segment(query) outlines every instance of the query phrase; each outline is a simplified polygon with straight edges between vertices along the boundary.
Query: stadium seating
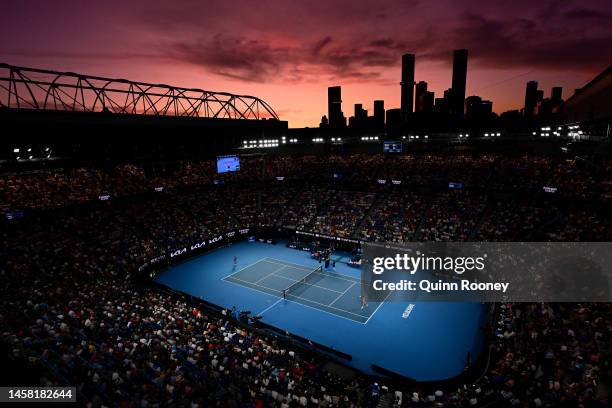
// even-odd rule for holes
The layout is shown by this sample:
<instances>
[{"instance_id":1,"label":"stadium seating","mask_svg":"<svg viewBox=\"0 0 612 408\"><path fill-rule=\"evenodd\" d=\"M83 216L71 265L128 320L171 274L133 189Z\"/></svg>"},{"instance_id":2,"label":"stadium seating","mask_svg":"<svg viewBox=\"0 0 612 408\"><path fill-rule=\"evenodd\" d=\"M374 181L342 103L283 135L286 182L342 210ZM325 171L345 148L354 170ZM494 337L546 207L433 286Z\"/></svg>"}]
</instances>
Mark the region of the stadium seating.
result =
<instances>
[{"instance_id":1,"label":"stadium seating","mask_svg":"<svg viewBox=\"0 0 612 408\"><path fill-rule=\"evenodd\" d=\"M37 368L43 384L73 383L90 406L254 406L377 407L383 400L404 407L529 406L605 406L597 391L601 379L610 379L612 334L609 323L612 304L502 304L496 326L489 329L496 335L487 372L474 382L445 390L410 385L372 384L365 378L343 379L324 370L325 360L241 326L230 314L218 315L201 310L175 295L130 283L127 278L142 262L181 244L196 242L199 237L243 226L288 226L322 233L371 241L453 240L492 241L529 240L566 241L610 241L612 225L608 209L612 185L606 173L592 173L565 160L536 156L506 157L378 156L349 155L320 157L306 156L243 160L241 173L216 176L213 161L183 163L172 172L146 170L131 162L109 169L83 168L0 174L1 212L19 209L29 212L22 220L3 222L0 258L2 279L0 325L1 340L11 348L13 360ZM447 181L464 181L464 190L448 190ZM554 197L540 191L551 184L560 190ZM376 183L377 178L402 180L402 185ZM98 200L105 193L112 197L107 201Z\"/></svg>"}]
</instances>

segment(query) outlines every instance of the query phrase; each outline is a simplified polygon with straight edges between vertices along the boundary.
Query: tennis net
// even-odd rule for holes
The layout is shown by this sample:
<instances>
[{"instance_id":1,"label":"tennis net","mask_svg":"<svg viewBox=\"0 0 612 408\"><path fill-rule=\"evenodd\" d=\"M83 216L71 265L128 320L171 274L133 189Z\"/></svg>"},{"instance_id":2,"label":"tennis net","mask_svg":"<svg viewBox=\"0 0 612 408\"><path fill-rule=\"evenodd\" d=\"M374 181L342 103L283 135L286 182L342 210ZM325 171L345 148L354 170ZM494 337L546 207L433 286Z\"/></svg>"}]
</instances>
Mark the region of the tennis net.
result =
<instances>
[{"instance_id":1,"label":"tennis net","mask_svg":"<svg viewBox=\"0 0 612 408\"><path fill-rule=\"evenodd\" d=\"M304 277L297 281L293 283L289 286L285 288L283 292L287 295L288 295L293 291L302 285L307 283L313 279L318 273L322 273L322 266L319 266Z\"/></svg>"}]
</instances>

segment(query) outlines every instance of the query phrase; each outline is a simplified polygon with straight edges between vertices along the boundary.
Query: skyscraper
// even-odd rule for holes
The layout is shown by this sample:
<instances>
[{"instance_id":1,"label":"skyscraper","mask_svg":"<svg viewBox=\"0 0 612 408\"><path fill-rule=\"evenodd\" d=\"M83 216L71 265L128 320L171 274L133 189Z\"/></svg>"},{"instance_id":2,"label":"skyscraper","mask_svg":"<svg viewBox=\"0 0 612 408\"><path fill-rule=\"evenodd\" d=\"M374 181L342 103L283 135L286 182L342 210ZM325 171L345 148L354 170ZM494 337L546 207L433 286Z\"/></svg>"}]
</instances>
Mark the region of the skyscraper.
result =
<instances>
[{"instance_id":1,"label":"skyscraper","mask_svg":"<svg viewBox=\"0 0 612 408\"><path fill-rule=\"evenodd\" d=\"M342 100L341 99L341 86L334 86L332 87L328 87L328 112L329 126L332 128L337 128L344 127L344 119L341 107Z\"/></svg>"},{"instance_id":2,"label":"skyscraper","mask_svg":"<svg viewBox=\"0 0 612 408\"><path fill-rule=\"evenodd\" d=\"M363 109L363 105L361 104L355 104L354 107L354 117L358 120L363 122L368 119L367 118L367 110Z\"/></svg>"},{"instance_id":3,"label":"skyscraper","mask_svg":"<svg viewBox=\"0 0 612 408\"><path fill-rule=\"evenodd\" d=\"M553 103L558 103L562 101L562 87L556 86L558 87L553 87L551 93L551 101L553 101Z\"/></svg>"},{"instance_id":4,"label":"skyscraper","mask_svg":"<svg viewBox=\"0 0 612 408\"><path fill-rule=\"evenodd\" d=\"M401 90L401 107L402 119L404 123L413 111L414 89L415 54L404 54L402 57Z\"/></svg>"},{"instance_id":5,"label":"skyscraper","mask_svg":"<svg viewBox=\"0 0 612 408\"><path fill-rule=\"evenodd\" d=\"M427 91L427 82L423 81L421 81L416 84L415 89L415 112L422 112L424 109L425 99L425 95Z\"/></svg>"},{"instance_id":6,"label":"skyscraper","mask_svg":"<svg viewBox=\"0 0 612 408\"><path fill-rule=\"evenodd\" d=\"M471 120L475 118L479 115L482 102L482 98L478 96L468 96L465 101L465 115L466 119Z\"/></svg>"},{"instance_id":7,"label":"skyscraper","mask_svg":"<svg viewBox=\"0 0 612 408\"><path fill-rule=\"evenodd\" d=\"M402 114L401 109L390 109L386 111L386 126L388 129L397 130L401 127L402 121Z\"/></svg>"},{"instance_id":8,"label":"skyscraper","mask_svg":"<svg viewBox=\"0 0 612 408\"><path fill-rule=\"evenodd\" d=\"M362 117L363 107L364 106L360 103L354 105L354 116L356 119Z\"/></svg>"},{"instance_id":9,"label":"skyscraper","mask_svg":"<svg viewBox=\"0 0 612 408\"><path fill-rule=\"evenodd\" d=\"M480 96L470 96L465 99L465 116L467 120L481 120L485 119L491 115L492 111L492 102L487 100L483 100Z\"/></svg>"},{"instance_id":10,"label":"skyscraper","mask_svg":"<svg viewBox=\"0 0 612 408\"><path fill-rule=\"evenodd\" d=\"M433 112L434 106L434 100L435 96L434 92L428 91L424 94L423 100L423 104L422 108L423 112Z\"/></svg>"},{"instance_id":11,"label":"skyscraper","mask_svg":"<svg viewBox=\"0 0 612 408\"><path fill-rule=\"evenodd\" d=\"M525 96L524 115L526 117L530 117L534 116L537 103L538 93L538 81L527 81Z\"/></svg>"},{"instance_id":12,"label":"skyscraper","mask_svg":"<svg viewBox=\"0 0 612 408\"><path fill-rule=\"evenodd\" d=\"M465 49L461 49L457 50L454 50L453 55L452 90L452 94L451 113L458 116L463 116L464 112L464 105L466 90L467 69L468 51Z\"/></svg>"},{"instance_id":13,"label":"skyscraper","mask_svg":"<svg viewBox=\"0 0 612 408\"><path fill-rule=\"evenodd\" d=\"M384 100L375 100L374 103L374 119L377 126L383 126L385 122L385 115Z\"/></svg>"}]
</instances>

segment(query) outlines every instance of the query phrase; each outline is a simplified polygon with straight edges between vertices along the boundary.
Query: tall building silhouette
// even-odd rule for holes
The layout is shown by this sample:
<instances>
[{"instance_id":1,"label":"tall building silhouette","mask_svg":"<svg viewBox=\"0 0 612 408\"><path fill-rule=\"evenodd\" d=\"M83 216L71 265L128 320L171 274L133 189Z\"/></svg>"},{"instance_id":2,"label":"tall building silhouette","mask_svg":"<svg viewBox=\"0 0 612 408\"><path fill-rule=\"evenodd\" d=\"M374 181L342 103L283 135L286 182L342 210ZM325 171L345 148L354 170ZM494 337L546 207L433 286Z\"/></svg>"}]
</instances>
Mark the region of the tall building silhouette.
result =
<instances>
[{"instance_id":1,"label":"tall building silhouette","mask_svg":"<svg viewBox=\"0 0 612 408\"><path fill-rule=\"evenodd\" d=\"M333 86L328 88L328 112L329 126L332 128L337 128L344 127L345 123L344 117L342 112L341 103L342 103L341 96L341 86Z\"/></svg>"},{"instance_id":2,"label":"tall building silhouette","mask_svg":"<svg viewBox=\"0 0 612 408\"><path fill-rule=\"evenodd\" d=\"M425 97L426 92L427 94L427 82L423 81L421 81L416 84L415 89L415 112L420 112L424 111Z\"/></svg>"},{"instance_id":3,"label":"tall building silhouette","mask_svg":"<svg viewBox=\"0 0 612 408\"><path fill-rule=\"evenodd\" d=\"M424 94L423 98L422 109L423 112L433 112L434 108L434 102L435 96L434 92L428 91Z\"/></svg>"},{"instance_id":4,"label":"tall building silhouette","mask_svg":"<svg viewBox=\"0 0 612 408\"><path fill-rule=\"evenodd\" d=\"M487 118L492 112L492 102L487 100L483 100L480 96L470 96L465 99L465 118L468 120L482 120Z\"/></svg>"},{"instance_id":5,"label":"tall building silhouette","mask_svg":"<svg viewBox=\"0 0 612 408\"><path fill-rule=\"evenodd\" d=\"M367 119L367 110L363 109L363 105L360 103L354 105L354 117L359 120L363 120Z\"/></svg>"},{"instance_id":6,"label":"tall building silhouette","mask_svg":"<svg viewBox=\"0 0 612 408\"><path fill-rule=\"evenodd\" d=\"M404 123L413 111L414 89L415 56L414 54L404 54L402 57L401 88L401 107L402 119Z\"/></svg>"},{"instance_id":7,"label":"tall building silhouette","mask_svg":"<svg viewBox=\"0 0 612 408\"><path fill-rule=\"evenodd\" d=\"M557 87L553 87L551 93L551 99L553 102L554 103L561 102L562 100L562 87L556 86Z\"/></svg>"},{"instance_id":8,"label":"tall building silhouette","mask_svg":"<svg viewBox=\"0 0 612 408\"><path fill-rule=\"evenodd\" d=\"M386 127L389 129L397 130L401 127L402 121L402 114L401 109L390 109L386 111Z\"/></svg>"},{"instance_id":9,"label":"tall building silhouette","mask_svg":"<svg viewBox=\"0 0 612 408\"><path fill-rule=\"evenodd\" d=\"M374 119L377 126L381 126L384 125L385 121L385 115L384 100L375 100L374 103Z\"/></svg>"},{"instance_id":10,"label":"tall building silhouette","mask_svg":"<svg viewBox=\"0 0 612 408\"><path fill-rule=\"evenodd\" d=\"M538 81L527 81L525 96L524 115L526 117L530 117L534 116L537 104L538 92Z\"/></svg>"},{"instance_id":11,"label":"tall building silhouette","mask_svg":"<svg viewBox=\"0 0 612 408\"><path fill-rule=\"evenodd\" d=\"M458 116L463 116L464 112L464 106L466 90L467 69L468 51L465 49L459 49L453 52L452 90L451 113Z\"/></svg>"}]
</instances>

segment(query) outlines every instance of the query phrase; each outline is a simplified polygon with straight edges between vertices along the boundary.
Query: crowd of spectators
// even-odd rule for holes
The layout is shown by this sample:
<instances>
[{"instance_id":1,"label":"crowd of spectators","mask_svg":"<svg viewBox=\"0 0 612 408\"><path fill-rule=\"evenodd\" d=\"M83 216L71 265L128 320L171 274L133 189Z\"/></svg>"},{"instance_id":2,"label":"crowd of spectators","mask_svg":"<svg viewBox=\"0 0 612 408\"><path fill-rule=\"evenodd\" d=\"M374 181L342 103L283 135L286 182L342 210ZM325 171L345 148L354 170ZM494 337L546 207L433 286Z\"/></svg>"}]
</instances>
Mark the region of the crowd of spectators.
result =
<instances>
[{"instance_id":1,"label":"crowd of spectators","mask_svg":"<svg viewBox=\"0 0 612 408\"><path fill-rule=\"evenodd\" d=\"M155 291L126 281L126 277L137 264L131 253L123 253L123 239L131 241L135 236L123 237L125 219L115 220L106 209L99 209L96 216L82 220L80 215L66 215L62 221L42 220L2 234L5 262L2 278L6 284L2 292L3 300L0 312L1 339L12 348L13 357L43 366L49 372L44 374L44 385L70 384L77 387L79 401L93 407L108 406L132 406L155 407L175 405L197 407L224 406L341 406L373 406L376 397L356 383L346 383L320 368L326 361L301 354L274 339L256 333L240 325L228 315L210 315L175 295ZM112 242L94 242L106 239L111 234L118 240Z\"/></svg>"},{"instance_id":2,"label":"crowd of spectators","mask_svg":"<svg viewBox=\"0 0 612 408\"><path fill-rule=\"evenodd\" d=\"M392 242L407 242L413 240L421 219L422 219L426 201L424 197L404 192L392 191L382 197L380 202L367 216L360 231L359 238L365 241Z\"/></svg>"},{"instance_id":3,"label":"crowd of spectators","mask_svg":"<svg viewBox=\"0 0 612 408\"><path fill-rule=\"evenodd\" d=\"M609 170L612 166L610 161L596 166L586 160L570 159L566 157L546 157L528 154L512 157L490 154L476 155L375 155L354 154L319 156L241 156L241 171L217 174L215 160L185 161L139 165L133 163L117 165L110 168L59 168L18 172L0 172L0 211L51 208L97 200L101 194L118 197L151 191L161 188L166 189L237 182L246 183L273 182L280 178L286 181L322 181L358 184L367 187L375 186L380 179L389 183L393 180L412 187L441 188L451 182L462 183L466 189L497 191L508 193L542 193L544 187L556 188L555 195L567 198L585 200L609 200L612 195L612 177Z\"/></svg>"},{"instance_id":4,"label":"crowd of spectators","mask_svg":"<svg viewBox=\"0 0 612 408\"><path fill-rule=\"evenodd\" d=\"M318 214L312 221L311 229L324 234L346 238L351 236L371 207L374 201L375 195L372 193L356 191L337 191Z\"/></svg>"},{"instance_id":5,"label":"crowd of spectators","mask_svg":"<svg viewBox=\"0 0 612 408\"><path fill-rule=\"evenodd\" d=\"M65 384L77 385L79 400L92 407L113 406L265 407L269 406L376 407L382 400L406 407L522 406L527 407L604 407L608 402L599 384L610 381L612 333L610 304L502 304L496 329L491 362L483 377L457 388L433 390L410 385L386 386L361 377L348 380L329 373L323 358L239 324L233 317L205 311L175 295L135 284L126 279L142 262L176 247L238 227L288 225L330 234L379 241L433 240L506 241L520 239L559 241L610 240L612 222L603 202L579 189L563 188L574 198L571 205L549 200L535 194L525 196L524 186L532 184L534 194L544 176L569 170L545 157L532 163L541 170L530 169L525 158L517 161L495 158L457 158L451 163L439 162L445 176L433 172L437 157L428 158L422 172L411 156L360 158L363 168L351 157L334 156L331 160L343 174L341 182L333 178L334 167L311 155L295 159L281 158L267 162L255 157L243 160L246 175L216 176L213 162L173 164L173 172L160 167L146 170L132 163L104 171L97 169L48 170L26 174L3 174L0 178L2 210L37 209L20 220L4 223L0 237L0 277L2 281L0 313L1 340L10 347L14 361L44 368L36 372L44 385ZM482 189L413 191L402 186L367 184L365 166L372 165L376 177L388 176L428 183L448 177L461 178L460 166L467 166L473 174L465 183L473 183L486 169L488 181L502 167L510 175L513 164L521 168L506 180L496 181L485 194ZM579 170L574 175L602 187L607 179ZM276 172L284 172L287 184L279 184ZM97 201L100 194L112 194L111 201ZM338 183L350 184L351 189L338 188Z\"/></svg>"},{"instance_id":6,"label":"crowd of spectators","mask_svg":"<svg viewBox=\"0 0 612 408\"><path fill-rule=\"evenodd\" d=\"M429 206L424 217L418 238L423 241L467 241L481 216L486 204L486 197L461 191L453 191L440 194Z\"/></svg>"}]
</instances>

